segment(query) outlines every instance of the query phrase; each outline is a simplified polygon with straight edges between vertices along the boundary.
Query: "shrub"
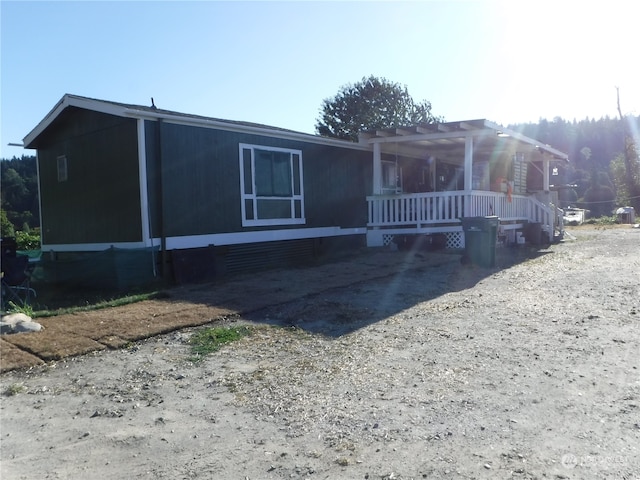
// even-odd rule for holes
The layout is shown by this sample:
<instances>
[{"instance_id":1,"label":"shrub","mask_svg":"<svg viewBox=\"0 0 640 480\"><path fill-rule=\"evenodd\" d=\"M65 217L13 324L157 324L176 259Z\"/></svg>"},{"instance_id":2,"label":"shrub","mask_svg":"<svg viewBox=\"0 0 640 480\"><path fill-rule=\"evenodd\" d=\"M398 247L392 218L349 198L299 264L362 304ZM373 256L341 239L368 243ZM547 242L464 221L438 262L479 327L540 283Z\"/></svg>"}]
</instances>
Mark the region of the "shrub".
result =
<instances>
[{"instance_id":1,"label":"shrub","mask_svg":"<svg viewBox=\"0 0 640 480\"><path fill-rule=\"evenodd\" d=\"M614 225L618 223L617 220L616 216L600 216L602 217L591 218L587 220L584 222L585 224L596 225Z\"/></svg>"},{"instance_id":2,"label":"shrub","mask_svg":"<svg viewBox=\"0 0 640 480\"><path fill-rule=\"evenodd\" d=\"M39 228L35 228L29 231L16 231L15 236L18 250L36 250L40 248L40 232Z\"/></svg>"}]
</instances>

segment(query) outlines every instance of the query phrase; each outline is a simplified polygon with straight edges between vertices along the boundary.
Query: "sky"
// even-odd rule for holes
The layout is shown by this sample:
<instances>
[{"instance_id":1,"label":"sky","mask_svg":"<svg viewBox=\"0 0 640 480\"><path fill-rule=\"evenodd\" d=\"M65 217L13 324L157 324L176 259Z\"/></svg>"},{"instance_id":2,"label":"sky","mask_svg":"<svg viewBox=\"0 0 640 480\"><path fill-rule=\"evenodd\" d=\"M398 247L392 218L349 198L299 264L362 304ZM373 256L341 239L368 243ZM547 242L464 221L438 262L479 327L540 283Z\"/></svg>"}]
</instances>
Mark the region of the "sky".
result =
<instances>
[{"instance_id":1,"label":"sky","mask_svg":"<svg viewBox=\"0 0 640 480\"><path fill-rule=\"evenodd\" d=\"M150 105L152 96L158 108L224 119L254 122L314 134L323 100L336 96L342 88L372 74L406 86L414 101L430 101L433 114L454 121L484 118L503 125L561 118L567 121L617 116L616 90L618 86L623 114L640 115L640 66L637 35L640 2L628 0L441 0L401 2L381 1L284 1L190 1L47 1L41 2L0 0L0 159L36 153L16 146L44 118L65 93L140 105Z\"/></svg>"}]
</instances>

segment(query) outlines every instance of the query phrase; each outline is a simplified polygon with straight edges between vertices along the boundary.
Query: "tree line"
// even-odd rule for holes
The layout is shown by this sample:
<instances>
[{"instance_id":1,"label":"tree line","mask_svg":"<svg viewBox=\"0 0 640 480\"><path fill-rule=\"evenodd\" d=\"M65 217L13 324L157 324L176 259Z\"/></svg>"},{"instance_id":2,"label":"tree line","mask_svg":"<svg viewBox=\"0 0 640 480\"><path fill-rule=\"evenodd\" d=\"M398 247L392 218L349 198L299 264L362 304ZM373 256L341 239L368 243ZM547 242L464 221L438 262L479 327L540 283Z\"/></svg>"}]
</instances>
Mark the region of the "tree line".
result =
<instances>
[{"instance_id":1,"label":"tree line","mask_svg":"<svg viewBox=\"0 0 640 480\"><path fill-rule=\"evenodd\" d=\"M557 175L552 183L561 187L559 191L561 200L565 206L574 206L591 210L591 215L596 217L611 215L616 206L632 206L640 212L640 160L638 156L638 149L640 126L640 116L628 116L621 118L604 117L598 120L590 119L569 122L558 117L551 121L541 120L535 124L510 125L509 128L549 145L569 155L569 165L559 165ZM625 157L632 157L630 162L625 161Z\"/></svg>"},{"instance_id":2,"label":"tree line","mask_svg":"<svg viewBox=\"0 0 640 480\"><path fill-rule=\"evenodd\" d=\"M33 241L24 239L32 234L38 235L39 223L40 219L39 214L38 186L36 157L24 155L19 158L15 156L11 159L0 159L1 225L1 233L3 238L10 237L21 237L22 246L32 246Z\"/></svg>"}]
</instances>

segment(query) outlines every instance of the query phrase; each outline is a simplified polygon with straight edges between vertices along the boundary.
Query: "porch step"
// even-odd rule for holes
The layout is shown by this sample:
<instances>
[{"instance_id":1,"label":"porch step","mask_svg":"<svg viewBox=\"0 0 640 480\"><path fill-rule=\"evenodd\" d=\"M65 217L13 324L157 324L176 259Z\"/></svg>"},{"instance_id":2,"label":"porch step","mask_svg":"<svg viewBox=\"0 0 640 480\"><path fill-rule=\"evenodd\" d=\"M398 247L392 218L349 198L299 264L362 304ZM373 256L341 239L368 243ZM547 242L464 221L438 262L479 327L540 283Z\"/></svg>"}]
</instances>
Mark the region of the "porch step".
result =
<instances>
[{"instance_id":1,"label":"porch step","mask_svg":"<svg viewBox=\"0 0 640 480\"><path fill-rule=\"evenodd\" d=\"M538 223L529 223L524 225L522 233L527 243L534 246L546 246L550 244L549 235L542 228L542 224Z\"/></svg>"}]
</instances>

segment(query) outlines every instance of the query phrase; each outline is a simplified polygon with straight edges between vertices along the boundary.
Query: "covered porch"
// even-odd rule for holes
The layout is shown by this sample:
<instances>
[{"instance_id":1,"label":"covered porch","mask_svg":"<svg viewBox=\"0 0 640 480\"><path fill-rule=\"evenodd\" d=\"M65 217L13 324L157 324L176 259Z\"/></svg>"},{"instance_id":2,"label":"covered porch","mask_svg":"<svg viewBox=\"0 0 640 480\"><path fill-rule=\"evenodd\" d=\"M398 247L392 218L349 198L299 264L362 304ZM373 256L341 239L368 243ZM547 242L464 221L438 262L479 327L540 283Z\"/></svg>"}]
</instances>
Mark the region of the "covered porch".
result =
<instances>
[{"instance_id":1,"label":"covered porch","mask_svg":"<svg viewBox=\"0 0 640 480\"><path fill-rule=\"evenodd\" d=\"M568 162L567 155L549 146L485 120L472 120L369 131L360 134L360 142L372 145L373 154L373 195L367 197L368 208L367 241L368 246L381 246L389 243L398 235L445 234L448 248L460 248L465 245L460 218L495 215L500 219L499 238L506 243L520 241L519 232L535 233L537 242L550 242L563 231L562 214L549 187L554 162Z\"/></svg>"}]
</instances>

